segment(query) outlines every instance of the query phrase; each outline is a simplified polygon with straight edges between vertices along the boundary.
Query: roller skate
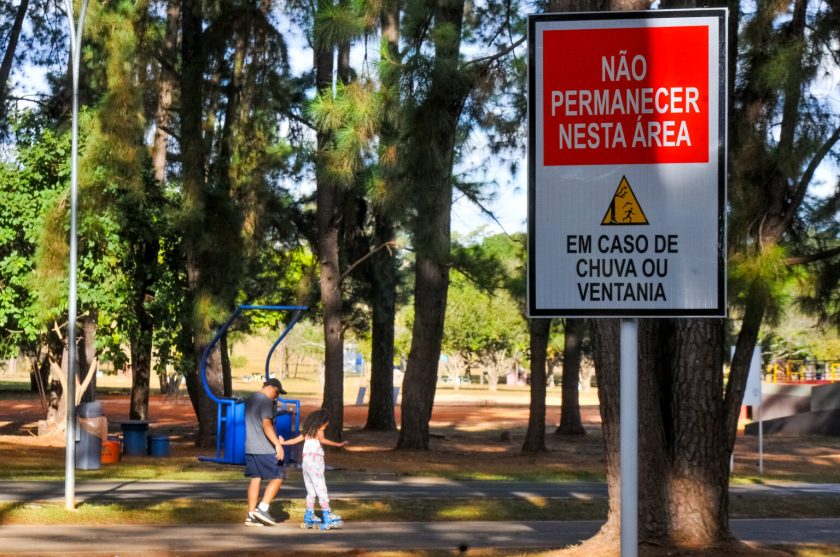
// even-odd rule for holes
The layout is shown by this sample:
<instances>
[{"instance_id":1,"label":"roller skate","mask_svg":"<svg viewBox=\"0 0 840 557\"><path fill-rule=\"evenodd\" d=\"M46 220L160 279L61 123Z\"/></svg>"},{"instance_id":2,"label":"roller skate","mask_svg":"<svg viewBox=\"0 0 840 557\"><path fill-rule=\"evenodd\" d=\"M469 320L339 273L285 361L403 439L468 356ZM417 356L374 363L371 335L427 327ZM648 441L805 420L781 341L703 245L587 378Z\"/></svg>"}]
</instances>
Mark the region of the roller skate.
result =
<instances>
[{"instance_id":1,"label":"roller skate","mask_svg":"<svg viewBox=\"0 0 840 557\"><path fill-rule=\"evenodd\" d=\"M309 529L318 528L322 526L322 521L317 516L312 509L307 509L305 512L303 524L300 526L304 529Z\"/></svg>"},{"instance_id":2,"label":"roller skate","mask_svg":"<svg viewBox=\"0 0 840 557\"><path fill-rule=\"evenodd\" d=\"M326 530L339 528L343 527L343 521L341 517L332 513L329 509L322 510L323 522L320 526L320 530Z\"/></svg>"}]
</instances>

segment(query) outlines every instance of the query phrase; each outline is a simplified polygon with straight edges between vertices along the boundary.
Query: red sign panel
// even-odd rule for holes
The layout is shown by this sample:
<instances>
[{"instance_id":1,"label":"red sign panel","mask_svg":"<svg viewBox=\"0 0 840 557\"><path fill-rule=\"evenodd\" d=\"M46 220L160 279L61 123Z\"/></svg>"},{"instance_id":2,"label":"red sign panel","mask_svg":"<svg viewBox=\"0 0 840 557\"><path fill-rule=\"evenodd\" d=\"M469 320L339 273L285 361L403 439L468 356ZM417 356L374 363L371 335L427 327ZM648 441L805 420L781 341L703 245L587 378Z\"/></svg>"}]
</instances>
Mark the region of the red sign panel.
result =
<instances>
[{"instance_id":1,"label":"red sign panel","mask_svg":"<svg viewBox=\"0 0 840 557\"><path fill-rule=\"evenodd\" d=\"M623 164L709 163L709 39L707 26L682 26L605 29L547 30L543 36L543 138L545 166Z\"/></svg>"}]
</instances>

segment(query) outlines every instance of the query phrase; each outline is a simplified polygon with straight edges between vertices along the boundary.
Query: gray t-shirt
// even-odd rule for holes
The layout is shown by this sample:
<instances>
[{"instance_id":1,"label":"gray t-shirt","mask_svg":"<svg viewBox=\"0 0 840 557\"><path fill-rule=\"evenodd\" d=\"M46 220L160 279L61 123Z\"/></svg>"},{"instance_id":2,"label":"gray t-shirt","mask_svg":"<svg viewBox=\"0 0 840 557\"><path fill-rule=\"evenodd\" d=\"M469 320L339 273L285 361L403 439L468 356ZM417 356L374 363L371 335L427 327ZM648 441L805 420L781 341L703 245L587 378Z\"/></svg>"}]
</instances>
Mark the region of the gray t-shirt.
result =
<instances>
[{"instance_id":1,"label":"gray t-shirt","mask_svg":"<svg viewBox=\"0 0 840 557\"><path fill-rule=\"evenodd\" d=\"M275 454L276 450L263 431L262 420L267 418L273 421L276 413L276 406L275 401L271 399L259 391L249 397L245 403L245 428L246 432L245 445L245 454Z\"/></svg>"}]
</instances>

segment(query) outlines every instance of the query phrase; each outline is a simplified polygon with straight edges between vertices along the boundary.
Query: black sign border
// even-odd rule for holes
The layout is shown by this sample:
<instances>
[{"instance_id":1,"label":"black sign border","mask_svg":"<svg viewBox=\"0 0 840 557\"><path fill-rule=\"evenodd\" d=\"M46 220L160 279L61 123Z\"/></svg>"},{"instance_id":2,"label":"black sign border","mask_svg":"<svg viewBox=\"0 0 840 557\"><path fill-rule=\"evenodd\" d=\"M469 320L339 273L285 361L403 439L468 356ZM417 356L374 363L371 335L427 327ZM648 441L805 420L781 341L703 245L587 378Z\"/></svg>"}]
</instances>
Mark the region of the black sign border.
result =
<instances>
[{"instance_id":1,"label":"black sign border","mask_svg":"<svg viewBox=\"0 0 840 557\"><path fill-rule=\"evenodd\" d=\"M728 8L702 8L681 10L651 10L624 12L586 12L533 14L528 16L528 263L527 293L529 317L584 317L599 318L622 317L626 318L643 317L714 317L727 318L726 205L727 175L728 74ZM534 252L535 254L535 235L536 159L535 151L536 139L535 121L536 111L534 95L535 90L536 26L538 22L683 18L691 17L706 18L716 18L718 22L719 52L719 72L718 217L718 298L716 307L693 309L622 309L618 308L588 309L536 308L535 296L536 288Z\"/></svg>"}]
</instances>

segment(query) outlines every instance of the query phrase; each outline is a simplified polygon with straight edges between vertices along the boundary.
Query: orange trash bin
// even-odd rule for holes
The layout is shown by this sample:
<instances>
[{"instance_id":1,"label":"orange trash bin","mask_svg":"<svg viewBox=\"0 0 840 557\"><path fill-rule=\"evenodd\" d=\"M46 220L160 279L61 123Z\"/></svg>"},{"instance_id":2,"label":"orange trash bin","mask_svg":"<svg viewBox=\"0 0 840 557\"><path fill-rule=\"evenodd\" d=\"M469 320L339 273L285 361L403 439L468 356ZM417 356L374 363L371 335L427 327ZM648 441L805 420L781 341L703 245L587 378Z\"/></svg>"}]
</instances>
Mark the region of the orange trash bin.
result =
<instances>
[{"instance_id":1,"label":"orange trash bin","mask_svg":"<svg viewBox=\"0 0 840 557\"><path fill-rule=\"evenodd\" d=\"M104 464L119 463L121 455L121 444L119 441L108 440L102 441L101 462Z\"/></svg>"}]
</instances>

